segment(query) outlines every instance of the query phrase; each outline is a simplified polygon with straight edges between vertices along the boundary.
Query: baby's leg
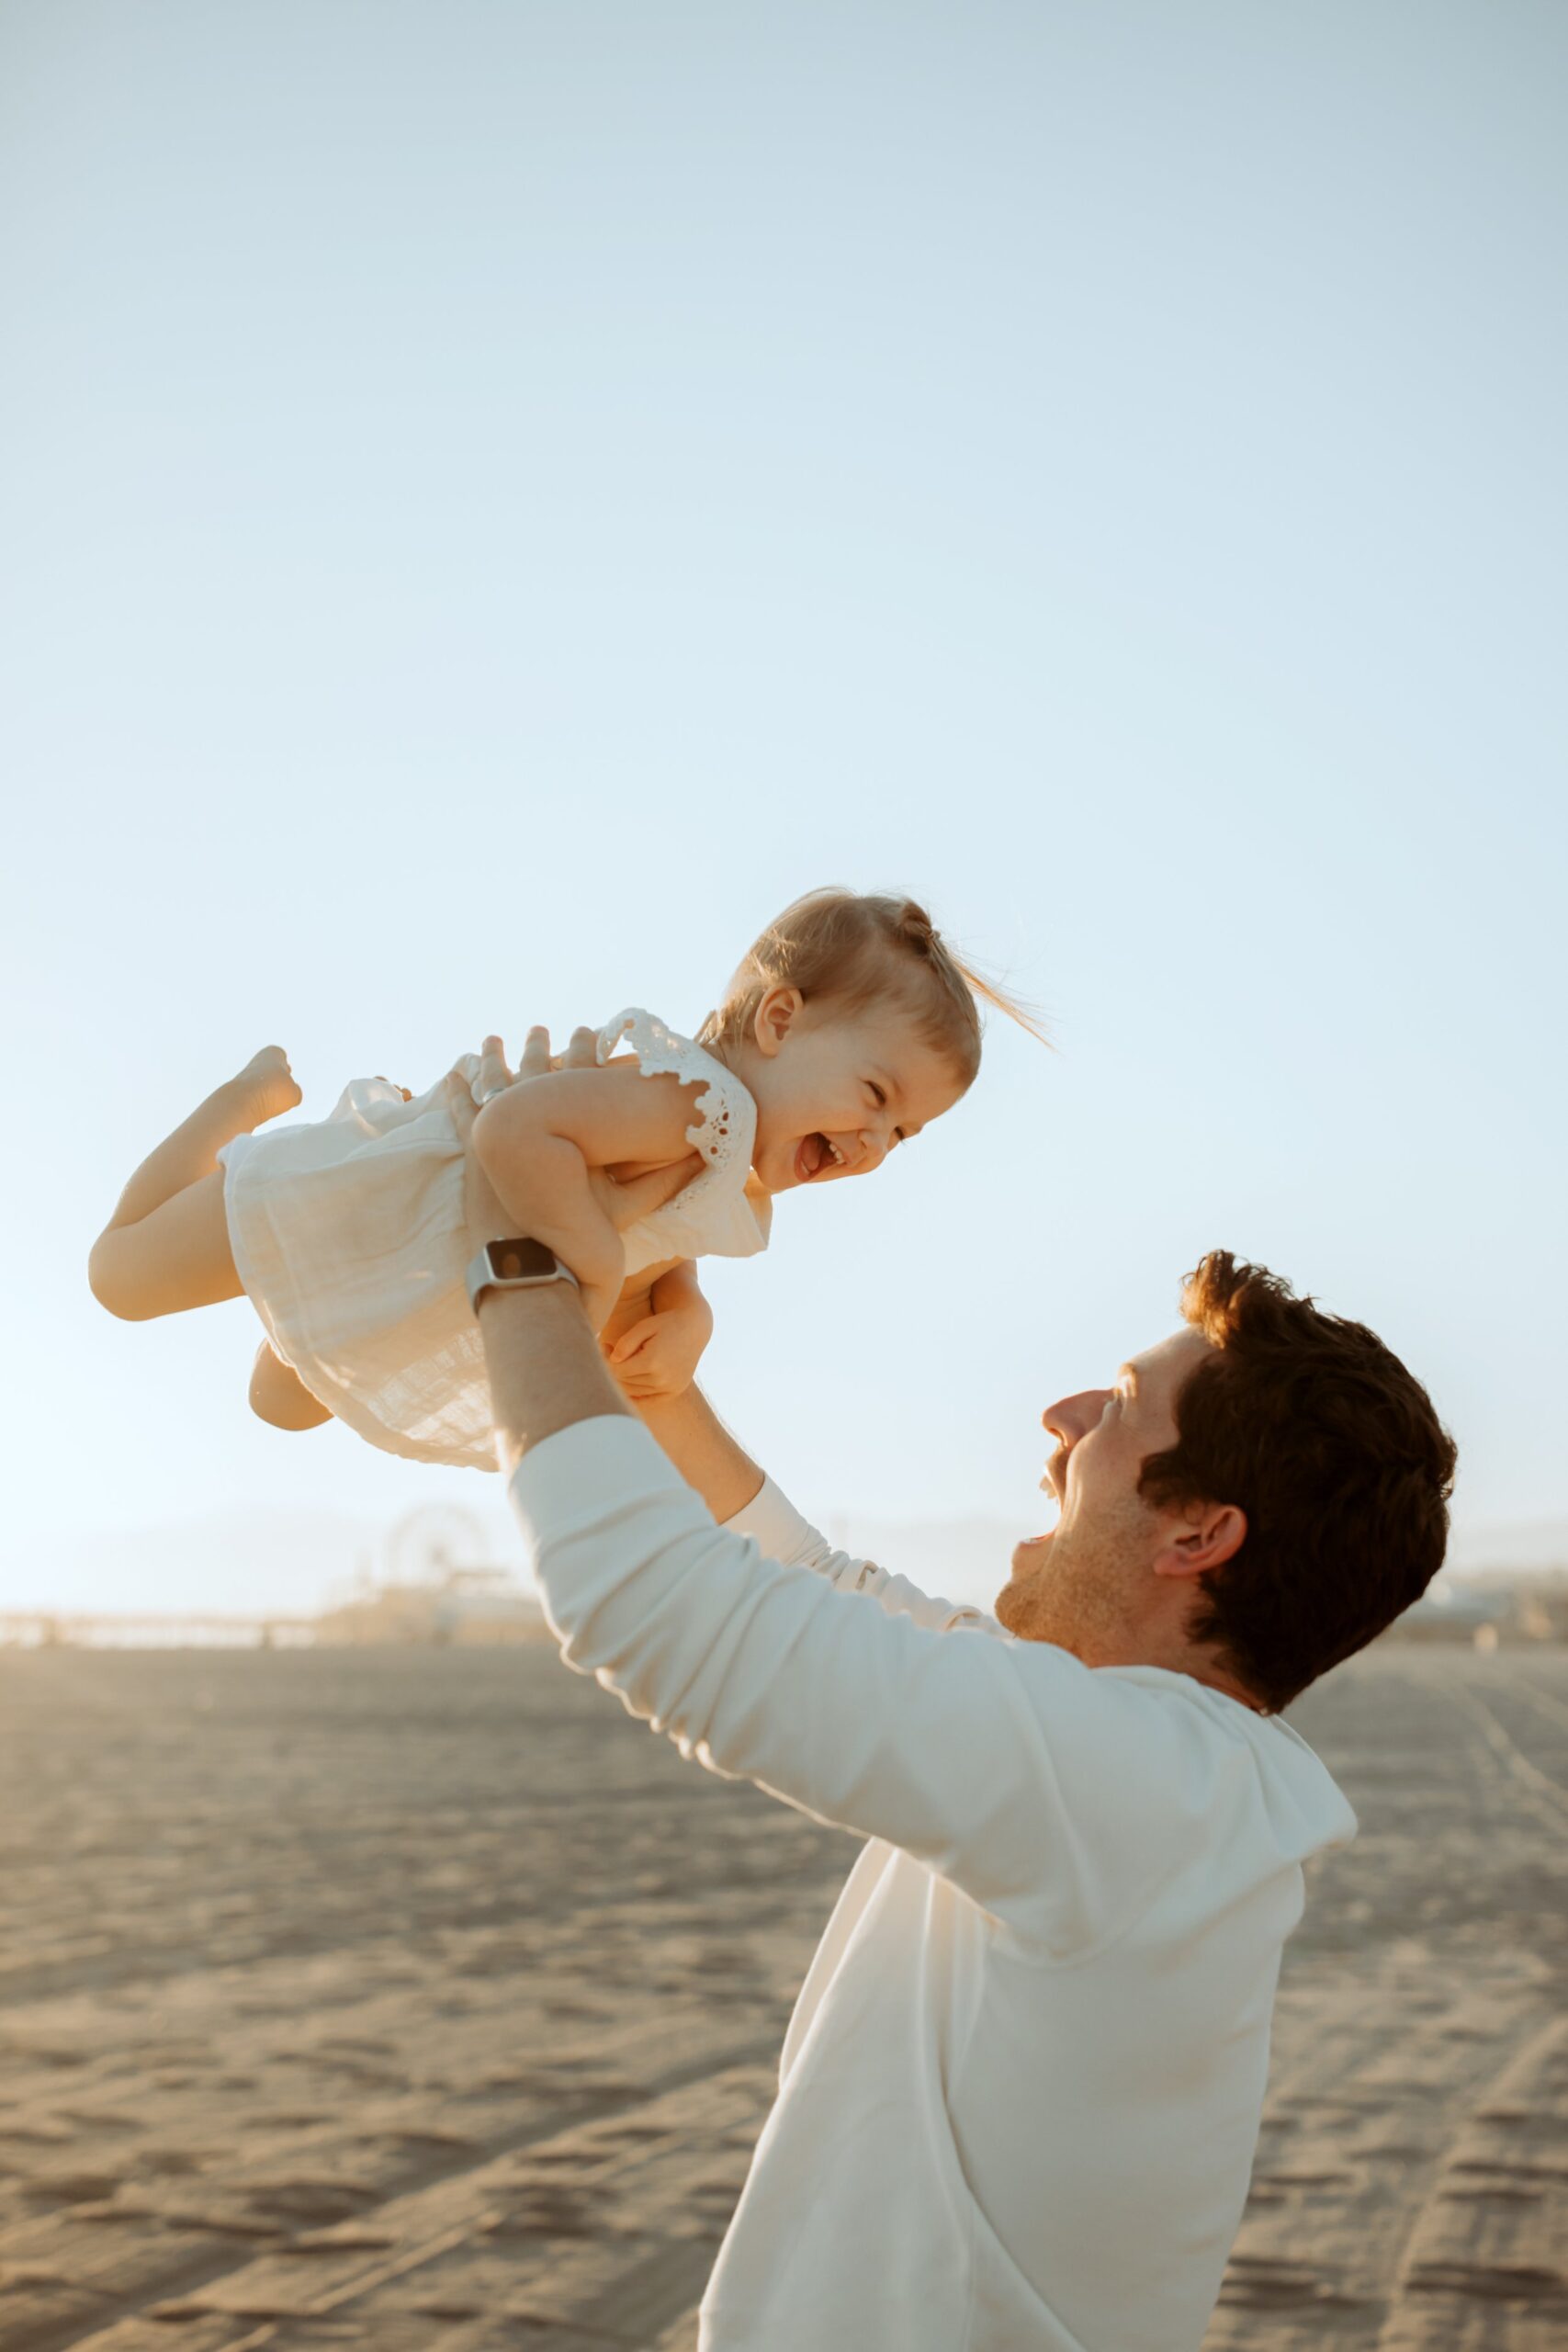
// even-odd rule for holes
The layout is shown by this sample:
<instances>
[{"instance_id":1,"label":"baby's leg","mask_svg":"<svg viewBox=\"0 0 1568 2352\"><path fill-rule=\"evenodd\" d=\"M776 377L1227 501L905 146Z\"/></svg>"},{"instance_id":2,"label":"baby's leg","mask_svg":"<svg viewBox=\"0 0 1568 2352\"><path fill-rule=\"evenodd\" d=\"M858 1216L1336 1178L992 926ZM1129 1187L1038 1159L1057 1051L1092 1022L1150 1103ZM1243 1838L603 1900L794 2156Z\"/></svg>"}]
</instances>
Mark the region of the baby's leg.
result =
<instances>
[{"instance_id":1,"label":"baby's leg","mask_svg":"<svg viewBox=\"0 0 1568 2352\"><path fill-rule=\"evenodd\" d=\"M250 1385L250 1404L257 1416L273 1427L297 1431L322 1425L333 1418L331 1411L313 1396L290 1367L276 1355L269 1342L264 1340L256 1356Z\"/></svg>"},{"instance_id":2,"label":"baby's leg","mask_svg":"<svg viewBox=\"0 0 1568 2352\"><path fill-rule=\"evenodd\" d=\"M243 1291L235 1270L228 1230L222 1171L215 1170L132 1224L107 1227L89 1254L89 1283L98 1302L122 1319L150 1319L238 1296Z\"/></svg>"},{"instance_id":3,"label":"baby's leg","mask_svg":"<svg viewBox=\"0 0 1568 2352\"><path fill-rule=\"evenodd\" d=\"M89 1260L89 1280L95 1295L111 1311L129 1319L145 1319L238 1295L241 1288L232 1265L217 1153L229 1141L297 1104L301 1098L281 1048L261 1051L238 1075L210 1095L135 1171Z\"/></svg>"},{"instance_id":4,"label":"baby's leg","mask_svg":"<svg viewBox=\"0 0 1568 2352\"><path fill-rule=\"evenodd\" d=\"M227 1143L299 1104L301 1097L282 1047L271 1046L262 1049L244 1069L209 1096L138 1168L125 1188L107 1229L136 1224L182 1190L199 1182L217 1169L217 1152Z\"/></svg>"}]
</instances>

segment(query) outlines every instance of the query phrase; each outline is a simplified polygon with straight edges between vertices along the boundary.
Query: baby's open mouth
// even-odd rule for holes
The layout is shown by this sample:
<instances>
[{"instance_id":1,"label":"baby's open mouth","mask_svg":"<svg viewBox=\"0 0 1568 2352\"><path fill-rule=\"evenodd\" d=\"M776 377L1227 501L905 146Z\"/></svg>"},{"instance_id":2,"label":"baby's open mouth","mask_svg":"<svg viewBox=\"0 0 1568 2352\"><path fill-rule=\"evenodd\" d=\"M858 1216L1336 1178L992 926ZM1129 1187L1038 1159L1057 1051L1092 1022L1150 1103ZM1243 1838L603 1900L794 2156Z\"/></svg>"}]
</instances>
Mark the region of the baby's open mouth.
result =
<instances>
[{"instance_id":1,"label":"baby's open mouth","mask_svg":"<svg viewBox=\"0 0 1568 2352\"><path fill-rule=\"evenodd\" d=\"M797 1148L795 1162L795 1173L798 1182L807 1183L819 1173L835 1169L842 1163L844 1156L825 1134L818 1131L804 1137Z\"/></svg>"}]
</instances>

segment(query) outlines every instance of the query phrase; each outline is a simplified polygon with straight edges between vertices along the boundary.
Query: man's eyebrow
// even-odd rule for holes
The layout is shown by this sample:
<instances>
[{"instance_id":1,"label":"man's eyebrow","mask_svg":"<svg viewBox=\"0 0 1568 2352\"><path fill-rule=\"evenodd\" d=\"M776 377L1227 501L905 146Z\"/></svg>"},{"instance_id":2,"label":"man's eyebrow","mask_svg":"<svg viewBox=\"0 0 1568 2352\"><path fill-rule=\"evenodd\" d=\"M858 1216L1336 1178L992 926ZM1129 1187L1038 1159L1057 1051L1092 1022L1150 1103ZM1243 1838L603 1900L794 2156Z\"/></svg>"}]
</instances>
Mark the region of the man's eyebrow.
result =
<instances>
[{"instance_id":1,"label":"man's eyebrow","mask_svg":"<svg viewBox=\"0 0 1568 2352\"><path fill-rule=\"evenodd\" d=\"M1134 1397L1138 1393L1138 1382L1135 1369L1131 1363L1122 1363L1119 1368L1116 1377L1119 1382L1127 1382L1130 1394Z\"/></svg>"}]
</instances>

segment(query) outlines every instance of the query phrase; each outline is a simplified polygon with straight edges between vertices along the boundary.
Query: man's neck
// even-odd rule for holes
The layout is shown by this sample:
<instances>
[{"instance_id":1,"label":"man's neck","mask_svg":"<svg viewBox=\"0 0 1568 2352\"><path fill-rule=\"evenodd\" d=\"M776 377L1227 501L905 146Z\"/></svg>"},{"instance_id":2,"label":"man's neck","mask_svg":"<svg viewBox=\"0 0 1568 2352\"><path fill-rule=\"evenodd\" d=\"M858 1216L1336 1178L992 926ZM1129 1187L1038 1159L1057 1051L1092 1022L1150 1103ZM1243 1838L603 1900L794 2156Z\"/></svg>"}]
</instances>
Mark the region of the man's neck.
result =
<instances>
[{"instance_id":1,"label":"man's neck","mask_svg":"<svg viewBox=\"0 0 1568 2352\"><path fill-rule=\"evenodd\" d=\"M1202 1664L1192 1663L1179 1669L1188 1673L1195 1679L1234 1700L1258 1714L1266 1716L1273 1712L1253 1695L1238 1679L1209 1661Z\"/></svg>"},{"instance_id":2,"label":"man's neck","mask_svg":"<svg viewBox=\"0 0 1568 2352\"><path fill-rule=\"evenodd\" d=\"M1177 1639L1164 1643L1145 1637L1136 1642L1070 1641L1062 1643L1091 1668L1142 1666L1183 1675L1231 1699L1261 1716L1272 1712L1208 1650Z\"/></svg>"}]
</instances>

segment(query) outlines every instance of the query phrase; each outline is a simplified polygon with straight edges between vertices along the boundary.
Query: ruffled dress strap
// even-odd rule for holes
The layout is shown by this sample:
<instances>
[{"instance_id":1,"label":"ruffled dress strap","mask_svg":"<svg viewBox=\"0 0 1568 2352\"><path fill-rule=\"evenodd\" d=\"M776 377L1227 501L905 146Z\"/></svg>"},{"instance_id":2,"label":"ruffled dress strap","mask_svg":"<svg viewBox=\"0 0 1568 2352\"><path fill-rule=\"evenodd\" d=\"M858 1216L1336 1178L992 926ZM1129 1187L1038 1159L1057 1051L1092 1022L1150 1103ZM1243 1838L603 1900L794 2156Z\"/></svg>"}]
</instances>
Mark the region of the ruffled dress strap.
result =
<instances>
[{"instance_id":1,"label":"ruffled dress strap","mask_svg":"<svg viewBox=\"0 0 1568 2352\"><path fill-rule=\"evenodd\" d=\"M665 1257L710 1255L748 1256L766 1247L772 1203L750 1185L757 1116L755 1101L744 1083L700 1045L676 1032L644 1008L627 1008L597 1033L597 1057L603 1066L621 1051L634 1055L644 1077L671 1075L682 1083L702 1085L686 1140L706 1164L676 1198L625 1235L629 1270Z\"/></svg>"},{"instance_id":2,"label":"ruffled dress strap","mask_svg":"<svg viewBox=\"0 0 1568 2352\"><path fill-rule=\"evenodd\" d=\"M716 1174L728 1173L739 1158L742 1174L748 1170L755 1124L755 1106L748 1088L701 1046L675 1032L656 1016L639 1008L627 1008L597 1034L597 1055L602 1066L625 1047L636 1057L643 1076L673 1075L683 1083L702 1083L705 1091L696 1099L694 1123L687 1129L686 1139Z\"/></svg>"}]
</instances>

